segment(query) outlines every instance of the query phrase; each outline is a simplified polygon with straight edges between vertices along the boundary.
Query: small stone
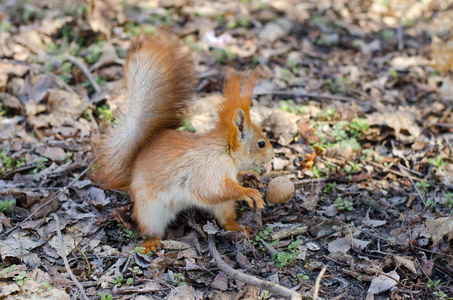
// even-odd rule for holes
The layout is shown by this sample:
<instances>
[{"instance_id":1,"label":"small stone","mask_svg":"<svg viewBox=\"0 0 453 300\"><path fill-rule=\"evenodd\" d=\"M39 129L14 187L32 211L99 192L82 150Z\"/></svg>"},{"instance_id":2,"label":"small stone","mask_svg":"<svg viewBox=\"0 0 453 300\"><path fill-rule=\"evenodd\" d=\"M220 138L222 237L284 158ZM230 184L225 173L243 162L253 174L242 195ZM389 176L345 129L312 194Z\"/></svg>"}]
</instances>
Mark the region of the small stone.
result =
<instances>
[{"instance_id":1,"label":"small stone","mask_svg":"<svg viewBox=\"0 0 453 300\"><path fill-rule=\"evenodd\" d=\"M316 251L320 250L320 246L315 243L312 242L308 242L306 245L308 249L308 250L312 251Z\"/></svg>"}]
</instances>

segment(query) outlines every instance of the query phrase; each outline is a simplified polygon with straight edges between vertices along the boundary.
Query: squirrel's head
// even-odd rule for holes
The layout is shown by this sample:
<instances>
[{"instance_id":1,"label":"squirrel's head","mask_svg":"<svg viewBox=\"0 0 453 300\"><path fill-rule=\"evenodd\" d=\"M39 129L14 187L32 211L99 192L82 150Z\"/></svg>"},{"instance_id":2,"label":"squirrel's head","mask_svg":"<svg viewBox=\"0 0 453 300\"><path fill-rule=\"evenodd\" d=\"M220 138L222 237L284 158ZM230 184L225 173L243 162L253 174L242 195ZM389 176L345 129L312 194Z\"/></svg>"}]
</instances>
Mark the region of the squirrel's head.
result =
<instances>
[{"instance_id":1,"label":"squirrel's head","mask_svg":"<svg viewBox=\"0 0 453 300\"><path fill-rule=\"evenodd\" d=\"M235 74L231 74L230 78L225 82L224 87L225 98L218 109L219 120L216 126L227 139L229 155L237 162L239 170L250 170L268 162L274 157L274 152L272 146L259 127L250 120L250 109L253 91L257 77L256 69L241 87L243 76L238 76Z\"/></svg>"},{"instance_id":2,"label":"squirrel's head","mask_svg":"<svg viewBox=\"0 0 453 300\"><path fill-rule=\"evenodd\" d=\"M270 161L274 156L273 147L260 128L252 122L247 122L245 116L243 109L237 109L234 114L233 119L233 123L237 132L234 143L230 143L231 150L230 154L238 163L240 170L248 170L253 169ZM231 147L231 145L235 145L235 147Z\"/></svg>"}]
</instances>

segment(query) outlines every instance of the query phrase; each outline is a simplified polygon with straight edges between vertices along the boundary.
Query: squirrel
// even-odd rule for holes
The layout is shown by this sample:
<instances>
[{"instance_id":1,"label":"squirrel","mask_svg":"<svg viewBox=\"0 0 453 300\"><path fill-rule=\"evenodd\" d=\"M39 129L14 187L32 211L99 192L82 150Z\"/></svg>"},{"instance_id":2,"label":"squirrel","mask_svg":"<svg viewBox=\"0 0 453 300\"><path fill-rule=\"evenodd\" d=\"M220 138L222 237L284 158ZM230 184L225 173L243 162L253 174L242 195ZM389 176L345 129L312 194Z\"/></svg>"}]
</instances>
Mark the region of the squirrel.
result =
<instances>
[{"instance_id":1,"label":"squirrel","mask_svg":"<svg viewBox=\"0 0 453 300\"><path fill-rule=\"evenodd\" d=\"M232 74L224 83L224 98L217 108L218 120L210 132L198 134L177 130L187 118L195 93L195 73L190 54L179 41L166 32L145 37L134 45L129 52L125 65L124 90L119 94L120 103L114 124L104 136L99 151L98 169L94 175L104 189L116 189L128 192L133 200L133 216L141 232L149 237L143 243L144 253L157 250L168 226L182 210L195 207L211 212L225 230L244 230L235 218L235 201L245 200L250 207L263 208L265 204L261 193L255 189L242 186L238 183L248 178L259 180L258 174L250 170L268 162L275 156L272 146L259 127L250 120L250 110L253 91L257 77L256 71L245 81L242 76ZM245 232L250 236L250 227Z\"/></svg>"}]
</instances>

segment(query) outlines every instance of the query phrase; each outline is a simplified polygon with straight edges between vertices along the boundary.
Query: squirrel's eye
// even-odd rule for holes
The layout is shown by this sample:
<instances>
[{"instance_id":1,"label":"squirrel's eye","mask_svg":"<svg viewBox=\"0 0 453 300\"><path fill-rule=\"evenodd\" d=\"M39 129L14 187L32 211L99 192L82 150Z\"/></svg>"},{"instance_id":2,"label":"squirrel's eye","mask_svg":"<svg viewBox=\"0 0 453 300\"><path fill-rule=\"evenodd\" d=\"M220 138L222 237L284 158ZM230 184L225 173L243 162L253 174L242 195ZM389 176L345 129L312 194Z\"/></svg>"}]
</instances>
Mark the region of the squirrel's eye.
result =
<instances>
[{"instance_id":1,"label":"squirrel's eye","mask_svg":"<svg viewBox=\"0 0 453 300\"><path fill-rule=\"evenodd\" d=\"M263 141L259 141L257 144L259 148L264 148L265 146L265 142Z\"/></svg>"}]
</instances>

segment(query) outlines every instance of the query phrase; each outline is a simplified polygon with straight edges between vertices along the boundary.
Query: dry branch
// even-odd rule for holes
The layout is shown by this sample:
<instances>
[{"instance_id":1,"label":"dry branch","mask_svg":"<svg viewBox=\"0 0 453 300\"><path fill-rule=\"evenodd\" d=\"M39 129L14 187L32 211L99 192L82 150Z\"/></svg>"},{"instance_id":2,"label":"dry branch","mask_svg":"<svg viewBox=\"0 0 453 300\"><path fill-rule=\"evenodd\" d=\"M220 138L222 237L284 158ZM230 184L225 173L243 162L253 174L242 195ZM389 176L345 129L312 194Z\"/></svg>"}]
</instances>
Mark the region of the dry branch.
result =
<instances>
[{"instance_id":1,"label":"dry branch","mask_svg":"<svg viewBox=\"0 0 453 300\"><path fill-rule=\"evenodd\" d=\"M316 280L315 283L315 287L313 296L313 300L317 300L318 298L319 290L320 286L320 282L321 282L323 276L327 269L328 268L324 265L322 269L318 275Z\"/></svg>"},{"instance_id":2,"label":"dry branch","mask_svg":"<svg viewBox=\"0 0 453 300\"><path fill-rule=\"evenodd\" d=\"M252 285L287 298L293 300L309 299L311 297L307 294L301 294L292 290L277 284L267 281L262 280L234 269L223 261L217 249L216 249L214 236L210 234L208 238L209 247L211 255L215 260L218 267L225 273L231 277L244 283Z\"/></svg>"},{"instance_id":3,"label":"dry branch","mask_svg":"<svg viewBox=\"0 0 453 300\"><path fill-rule=\"evenodd\" d=\"M81 69L81 70L85 75L94 89L96 93L100 93L101 92L101 88L100 87L94 78L92 74L88 68L83 62L76 58L68 54L65 54L64 57L71 62Z\"/></svg>"},{"instance_id":4,"label":"dry branch","mask_svg":"<svg viewBox=\"0 0 453 300\"><path fill-rule=\"evenodd\" d=\"M65 267L68 273L75 284L79 289L82 295L85 300L89 300L82 286L75 276L74 275L71 270L66 256L64 253L64 247L62 235L61 233L60 222L59 218L56 213L52 213L51 215L53 216L56 222L56 226L57 234L59 239L60 245L59 253L60 255L63 259Z\"/></svg>"}]
</instances>

